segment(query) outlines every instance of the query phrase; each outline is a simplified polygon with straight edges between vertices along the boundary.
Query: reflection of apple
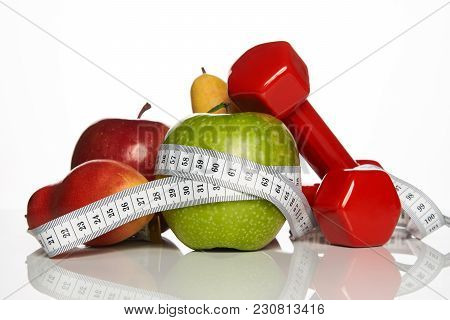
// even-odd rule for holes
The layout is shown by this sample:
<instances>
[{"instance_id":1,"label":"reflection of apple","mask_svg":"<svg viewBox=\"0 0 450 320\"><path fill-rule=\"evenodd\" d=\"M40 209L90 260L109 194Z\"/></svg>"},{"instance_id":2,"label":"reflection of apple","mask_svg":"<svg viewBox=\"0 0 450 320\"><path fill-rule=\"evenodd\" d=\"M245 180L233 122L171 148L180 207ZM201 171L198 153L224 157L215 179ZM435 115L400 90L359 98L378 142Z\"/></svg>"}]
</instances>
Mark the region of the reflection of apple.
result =
<instances>
[{"instance_id":1,"label":"reflection of apple","mask_svg":"<svg viewBox=\"0 0 450 320\"><path fill-rule=\"evenodd\" d=\"M146 267L141 265L134 260L128 257L126 246L120 245L99 249L94 249L80 250L62 259L54 259L60 268L93 278L138 288L150 290L155 290L156 286L156 282L154 276ZM143 242L139 244L137 242L133 251L140 250L142 255L146 251L155 251ZM140 245L141 249L135 247Z\"/></svg>"},{"instance_id":2,"label":"reflection of apple","mask_svg":"<svg viewBox=\"0 0 450 320\"><path fill-rule=\"evenodd\" d=\"M240 113L225 115L212 115L202 114L191 117L170 130L164 143L195 146L227 153L254 161L261 164L276 166L299 165L299 158L295 143L289 131L282 122L271 116L257 113ZM249 201L226 202L201 205L168 211L164 212L164 217L175 234L184 244L193 249L209 249L218 247L245 250L257 250L268 244L276 235L285 221L284 217L273 204L265 200L251 200Z\"/></svg>"},{"instance_id":3,"label":"reflection of apple","mask_svg":"<svg viewBox=\"0 0 450 320\"><path fill-rule=\"evenodd\" d=\"M27 257L28 278L35 289L56 298L66 298L88 299L92 298L115 299L124 299L118 294L123 290L127 291L135 289L146 290L149 297L154 292L157 297L160 292L161 282L167 271L182 255L176 246L166 239L160 244L149 246L145 243L136 241L126 241L116 246L99 249L92 248L82 249L76 249L68 256L63 259L48 259L40 249ZM95 295L90 294L89 291L81 293L74 290L80 289L75 286L81 282L83 287L96 289Z\"/></svg>"},{"instance_id":4,"label":"reflection of apple","mask_svg":"<svg viewBox=\"0 0 450 320\"><path fill-rule=\"evenodd\" d=\"M163 123L139 119L141 115L150 108L150 104L146 104L140 113L138 119L105 119L93 124L84 131L80 137L74 149L72 160L72 168L87 161L99 159L106 159L115 160L126 164L137 170L149 180L153 180L155 163L159 147L163 140L168 129Z\"/></svg>"},{"instance_id":5,"label":"reflection of apple","mask_svg":"<svg viewBox=\"0 0 450 320\"><path fill-rule=\"evenodd\" d=\"M254 252L212 251L208 252L191 252L181 258L168 272L162 284L162 291L183 299L277 299L284 286L286 278L274 260L264 252L260 251Z\"/></svg>"},{"instance_id":6,"label":"reflection of apple","mask_svg":"<svg viewBox=\"0 0 450 320\"><path fill-rule=\"evenodd\" d=\"M150 290L158 290L158 284L164 276L168 268L179 259L182 255L176 246L167 240L165 240L160 244L155 244L150 246L144 242L126 241L116 246L99 249L81 250L76 252L68 257L57 261L58 265L63 268L76 273L99 279L132 287ZM108 252L103 252L106 248Z\"/></svg>"},{"instance_id":7,"label":"reflection of apple","mask_svg":"<svg viewBox=\"0 0 450 320\"><path fill-rule=\"evenodd\" d=\"M28 225L30 229L34 229L40 225L58 217L127 188L146 183L147 179L137 171L129 166L119 162L110 160L95 160L84 163L72 170L67 177L60 182L56 184L42 188L35 192L31 197L28 203L27 216ZM85 244L95 246L102 246L117 243L128 238L140 230L152 219L153 215L148 215L129 222L94 239Z\"/></svg>"}]
</instances>

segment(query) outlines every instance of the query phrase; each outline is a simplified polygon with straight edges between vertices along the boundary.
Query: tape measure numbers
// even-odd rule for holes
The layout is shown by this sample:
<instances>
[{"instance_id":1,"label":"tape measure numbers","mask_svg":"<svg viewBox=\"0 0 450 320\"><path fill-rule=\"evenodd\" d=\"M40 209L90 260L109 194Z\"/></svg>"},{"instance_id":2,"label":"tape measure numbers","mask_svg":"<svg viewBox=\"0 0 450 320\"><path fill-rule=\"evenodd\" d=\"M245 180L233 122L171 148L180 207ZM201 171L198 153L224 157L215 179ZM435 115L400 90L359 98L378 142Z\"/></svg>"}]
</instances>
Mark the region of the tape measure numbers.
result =
<instances>
[{"instance_id":1,"label":"tape measure numbers","mask_svg":"<svg viewBox=\"0 0 450 320\"><path fill-rule=\"evenodd\" d=\"M158 153L155 174L171 176L121 191L66 214L34 229L29 231L39 242L50 258L87 242L120 226L143 216L159 212L180 208L210 203L262 199L269 201L275 205L285 217L289 225L292 239L296 239L313 230L317 225L309 205L301 189L301 168L294 166L290 167L266 166L233 155L197 147L169 144L162 144ZM404 227L419 240L444 225L450 226L450 219L443 214L429 197L417 188L390 174L400 198L402 206L402 214L398 224ZM368 164L358 167L364 169L382 169L373 165Z\"/></svg>"},{"instance_id":2,"label":"tape measure numbers","mask_svg":"<svg viewBox=\"0 0 450 320\"><path fill-rule=\"evenodd\" d=\"M30 231L37 239L50 257L58 255L95 238L120 226L145 215L184 207L216 202L250 200L261 198L270 201L282 212L289 224L293 239L297 238L313 229L316 224L307 201L301 190L300 167L278 167L266 166L225 153L195 147L176 145L161 145L157 159L156 174L171 176L127 189L68 213Z\"/></svg>"},{"instance_id":3,"label":"tape measure numbers","mask_svg":"<svg viewBox=\"0 0 450 320\"><path fill-rule=\"evenodd\" d=\"M398 223L403 226L413 235L417 238L421 239L445 225L450 227L450 218L443 215L442 213L435 203L423 192L416 187L407 182L400 179L391 174L388 173L392 180L399 196L402 207L402 214ZM360 168L377 169L382 169L372 164L366 164L359 167Z\"/></svg>"}]
</instances>

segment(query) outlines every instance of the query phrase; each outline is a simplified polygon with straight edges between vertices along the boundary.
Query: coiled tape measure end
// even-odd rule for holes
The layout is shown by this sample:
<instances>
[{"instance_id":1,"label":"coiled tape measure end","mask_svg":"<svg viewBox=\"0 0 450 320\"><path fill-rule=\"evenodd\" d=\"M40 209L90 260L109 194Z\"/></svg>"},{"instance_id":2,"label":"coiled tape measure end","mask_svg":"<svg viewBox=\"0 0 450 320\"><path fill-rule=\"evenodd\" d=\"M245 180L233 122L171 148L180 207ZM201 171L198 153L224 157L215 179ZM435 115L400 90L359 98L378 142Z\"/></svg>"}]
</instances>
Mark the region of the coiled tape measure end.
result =
<instances>
[{"instance_id":1,"label":"coiled tape measure end","mask_svg":"<svg viewBox=\"0 0 450 320\"><path fill-rule=\"evenodd\" d=\"M445 225L450 228L450 218L444 215L434 202L421 190L409 183L389 173L400 199L402 207L402 215L400 221L406 229L408 231L417 238L421 239ZM380 167L370 164L360 165L359 168L377 169L381 169Z\"/></svg>"}]
</instances>

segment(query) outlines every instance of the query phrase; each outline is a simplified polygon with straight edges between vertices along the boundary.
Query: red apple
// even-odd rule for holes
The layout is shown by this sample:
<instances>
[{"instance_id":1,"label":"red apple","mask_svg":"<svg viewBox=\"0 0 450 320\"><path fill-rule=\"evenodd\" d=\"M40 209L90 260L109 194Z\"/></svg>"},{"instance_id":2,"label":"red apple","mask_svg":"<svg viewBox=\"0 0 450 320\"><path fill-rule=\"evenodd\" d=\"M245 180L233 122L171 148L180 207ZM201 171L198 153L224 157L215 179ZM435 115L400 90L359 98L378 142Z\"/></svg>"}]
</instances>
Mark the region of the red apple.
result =
<instances>
[{"instance_id":1,"label":"red apple","mask_svg":"<svg viewBox=\"0 0 450 320\"><path fill-rule=\"evenodd\" d=\"M164 140L166 134L169 128L163 123L146 120L140 120L142 115L151 108L150 104L146 103L139 113L137 119L104 119L97 122L88 127L81 135L75 147L73 154L71 167L73 168L87 161L98 159L106 159L115 160L129 165L138 171L150 181L154 179L154 170L158 151L160 145ZM169 228L164 220L162 215L158 214L159 217L160 231L163 232Z\"/></svg>"},{"instance_id":2,"label":"red apple","mask_svg":"<svg viewBox=\"0 0 450 320\"><path fill-rule=\"evenodd\" d=\"M72 163L73 168L84 162L97 159L106 159L115 160L129 165L138 171L149 180L153 180L157 154L160 145L163 141L167 131L168 127L163 123L139 119L146 110L150 109L150 104L145 104L138 116L138 119L129 120L127 119L107 119L101 120L93 124L84 131L78 141L73 152Z\"/></svg>"},{"instance_id":3,"label":"red apple","mask_svg":"<svg viewBox=\"0 0 450 320\"><path fill-rule=\"evenodd\" d=\"M61 182L41 188L32 195L28 203L27 218L29 228L33 229L51 220L103 198L118 192L124 189L145 183L148 181L145 177L133 168L125 164L116 161L108 160L93 160L76 167ZM132 221L86 243L91 246L102 246L114 244L122 241L133 235L145 226L153 217L153 215L148 215Z\"/></svg>"}]
</instances>

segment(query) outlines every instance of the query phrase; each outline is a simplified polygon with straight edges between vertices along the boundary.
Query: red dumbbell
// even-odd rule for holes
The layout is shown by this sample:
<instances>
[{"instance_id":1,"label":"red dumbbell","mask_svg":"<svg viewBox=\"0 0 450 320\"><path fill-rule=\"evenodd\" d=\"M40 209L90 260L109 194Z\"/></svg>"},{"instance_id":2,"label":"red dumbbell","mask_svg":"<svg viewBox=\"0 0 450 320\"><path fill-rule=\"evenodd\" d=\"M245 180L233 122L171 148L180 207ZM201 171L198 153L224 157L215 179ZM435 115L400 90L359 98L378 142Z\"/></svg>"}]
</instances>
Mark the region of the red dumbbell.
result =
<instances>
[{"instance_id":1,"label":"red dumbbell","mask_svg":"<svg viewBox=\"0 0 450 320\"><path fill-rule=\"evenodd\" d=\"M396 191L388 174L381 170L360 169L352 158L306 99L310 91L307 67L288 42L274 42L259 45L245 52L232 66L228 82L229 95L242 111L252 111L268 113L282 120L292 132L297 142L299 151L314 170L323 180L317 192L313 209L322 232L330 243L353 247L381 246L388 241L397 223L401 209L401 205Z\"/></svg>"},{"instance_id":2,"label":"red dumbbell","mask_svg":"<svg viewBox=\"0 0 450 320\"><path fill-rule=\"evenodd\" d=\"M311 185L302 185L302 191L305 196L307 201L310 206L310 207L314 209L314 204L316 195L320 186L319 182ZM377 161L371 160L356 160L356 162L360 165L374 165L380 168L382 168L382 167Z\"/></svg>"}]
</instances>

